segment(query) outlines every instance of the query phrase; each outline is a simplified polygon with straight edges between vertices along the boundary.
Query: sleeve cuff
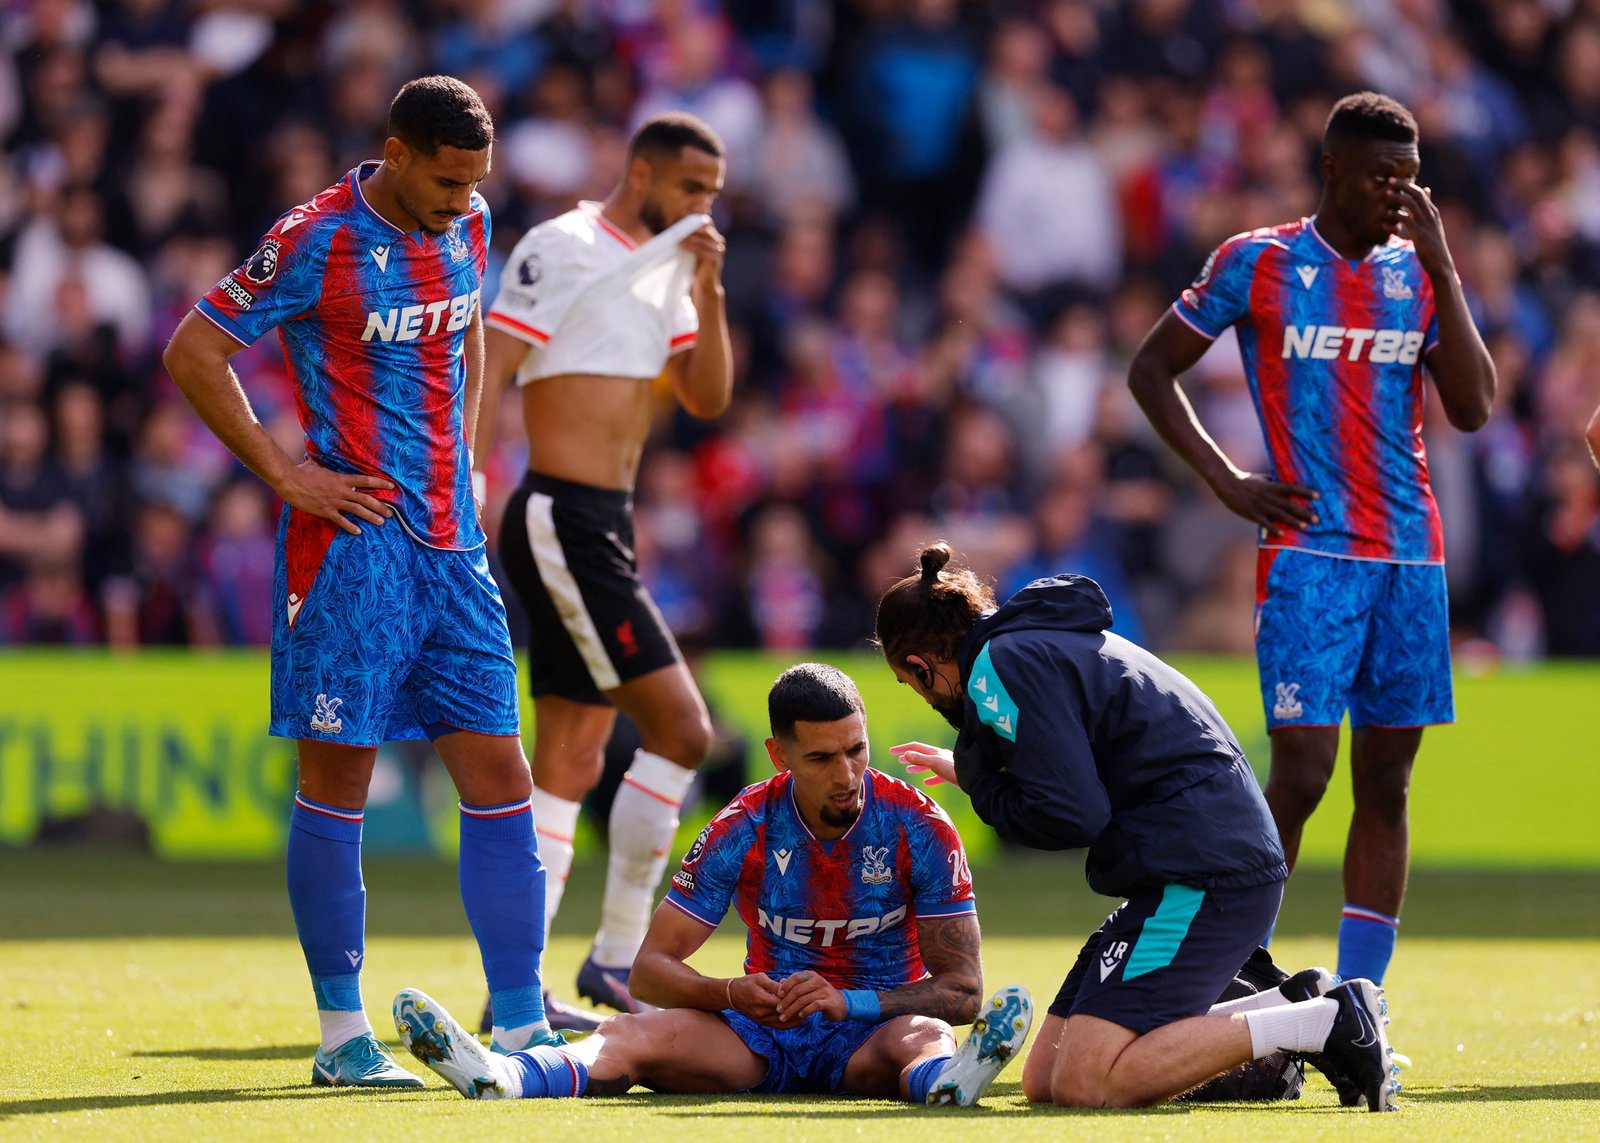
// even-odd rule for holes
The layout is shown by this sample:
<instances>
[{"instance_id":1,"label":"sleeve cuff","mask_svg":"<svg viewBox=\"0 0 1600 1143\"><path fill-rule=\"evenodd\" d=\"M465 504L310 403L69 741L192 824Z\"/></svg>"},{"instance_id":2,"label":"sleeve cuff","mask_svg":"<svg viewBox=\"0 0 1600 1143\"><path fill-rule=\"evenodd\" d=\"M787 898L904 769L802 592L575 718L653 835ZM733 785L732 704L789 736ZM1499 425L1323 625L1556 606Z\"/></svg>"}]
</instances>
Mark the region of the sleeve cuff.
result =
<instances>
[{"instance_id":1,"label":"sleeve cuff","mask_svg":"<svg viewBox=\"0 0 1600 1143\"><path fill-rule=\"evenodd\" d=\"M1220 332L1211 332L1202 327L1196 318L1185 312L1184 308L1179 302L1174 302L1171 307L1171 311L1186 325L1192 329L1198 334L1210 341L1214 341L1220 336Z\"/></svg>"},{"instance_id":2,"label":"sleeve cuff","mask_svg":"<svg viewBox=\"0 0 1600 1143\"><path fill-rule=\"evenodd\" d=\"M550 334L524 322L492 309L484 318L486 325L498 329L535 346L542 347L548 343Z\"/></svg>"},{"instance_id":3,"label":"sleeve cuff","mask_svg":"<svg viewBox=\"0 0 1600 1143\"><path fill-rule=\"evenodd\" d=\"M229 336L244 346L251 346L256 338L248 334L231 319L213 304L203 298L195 304L194 309Z\"/></svg>"},{"instance_id":4,"label":"sleeve cuff","mask_svg":"<svg viewBox=\"0 0 1600 1143\"><path fill-rule=\"evenodd\" d=\"M711 928L716 928L720 925L721 916L711 917L706 914L706 910L698 904L690 901L682 895L674 888L668 892L665 898L665 902L671 905L691 918Z\"/></svg>"},{"instance_id":5,"label":"sleeve cuff","mask_svg":"<svg viewBox=\"0 0 1600 1143\"><path fill-rule=\"evenodd\" d=\"M937 900L930 902L914 902L918 920L940 919L974 915L976 911L975 899L970 898L960 901Z\"/></svg>"}]
</instances>

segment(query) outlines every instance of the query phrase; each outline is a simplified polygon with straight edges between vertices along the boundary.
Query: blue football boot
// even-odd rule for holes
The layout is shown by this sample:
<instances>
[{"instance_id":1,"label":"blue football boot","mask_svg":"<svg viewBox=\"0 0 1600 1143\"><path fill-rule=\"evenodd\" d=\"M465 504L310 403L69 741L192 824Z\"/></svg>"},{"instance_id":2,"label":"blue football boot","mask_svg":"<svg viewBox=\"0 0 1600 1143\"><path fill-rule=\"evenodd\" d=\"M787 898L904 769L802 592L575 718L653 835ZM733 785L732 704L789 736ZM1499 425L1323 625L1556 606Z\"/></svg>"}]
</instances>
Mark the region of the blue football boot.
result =
<instances>
[{"instance_id":1,"label":"blue football boot","mask_svg":"<svg viewBox=\"0 0 1600 1143\"><path fill-rule=\"evenodd\" d=\"M330 1052L318 1050L314 1059L311 1080L314 1086L334 1087L417 1088L424 1086L420 1078L398 1065L386 1047L372 1033L364 1033L351 1039Z\"/></svg>"}]
</instances>

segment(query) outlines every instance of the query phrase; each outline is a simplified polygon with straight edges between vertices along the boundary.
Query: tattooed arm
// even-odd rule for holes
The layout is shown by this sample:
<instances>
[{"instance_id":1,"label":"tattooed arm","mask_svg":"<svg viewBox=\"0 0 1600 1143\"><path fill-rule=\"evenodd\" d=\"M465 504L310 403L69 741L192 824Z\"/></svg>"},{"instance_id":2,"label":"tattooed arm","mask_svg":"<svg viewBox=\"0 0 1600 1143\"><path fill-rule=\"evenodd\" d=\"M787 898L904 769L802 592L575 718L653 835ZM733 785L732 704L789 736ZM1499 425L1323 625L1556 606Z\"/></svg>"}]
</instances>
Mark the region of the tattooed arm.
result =
<instances>
[{"instance_id":1,"label":"tattooed arm","mask_svg":"<svg viewBox=\"0 0 1600 1143\"><path fill-rule=\"evenodd\" d=\"M982 984L978 921L975 913L963 916L918 920L918 939L928 976L895 989L878 993L881 1019L910 1014L939 1018L955 1026L975 1020L981 1002ZM779 982L778 1015L785 1020L802 1020L818 1010L831 1020L846 1019L846 1002L841 992L815 972L802 971Z\"/></svg>"},{"instance_id":2,"label":"tattooed arm","mask_svg":"<svg viewBox=\"0 0 1600 1143\"><path fill-rule=\"evenodd\" d=\"M940 1018L953 1025L968 1023L976 1018L981 1001L982 985L979 923L975 913L964 916L918 920L918 942L930 976L880 995L880 1010L884 1018L905 1014L919 1014Z\"/></svg>"}]
</instances>

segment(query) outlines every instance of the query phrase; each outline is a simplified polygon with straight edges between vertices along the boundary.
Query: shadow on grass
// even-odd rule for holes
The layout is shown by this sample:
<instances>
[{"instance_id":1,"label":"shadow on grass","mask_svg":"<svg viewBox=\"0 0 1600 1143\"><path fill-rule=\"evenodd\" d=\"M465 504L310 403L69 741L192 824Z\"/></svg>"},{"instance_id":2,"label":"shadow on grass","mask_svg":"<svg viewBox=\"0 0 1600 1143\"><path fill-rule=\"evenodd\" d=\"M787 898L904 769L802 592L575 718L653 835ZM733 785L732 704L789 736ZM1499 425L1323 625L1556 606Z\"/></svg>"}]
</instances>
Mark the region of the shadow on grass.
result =
<instances>
[{"instance_id":1,"label":"shadow on grass","mask_svg":"<svg viewBox=\"0 0 1600 1143\"><path fill-rule=\"evenodd\" d=\"M0 1100L0 1121L13 1116L49 1114L191 1104L209 1104L271 1100L313 1100L351 1098L370 1098L374 1093L388 1097L429 1094L426 1089L391 1089L325 1088L297 1085L292 1087L258 1089L238 1088L196 1089L121 1095L76 1096L50 1099Z\"/></svg>"},{"instance_id":2,"label":"shadow on grass","mask_svg":"<svg viewBox=\"0 0 1600 1143\"><path fill-rule=\"evenodd\" d=\"M129 1053L129 1058L216 1060L266 1060L312 1058L320 1046L316 1043L300 1045L264 1045L247 1048L215 1047L133 1052Z\"/></svg>"},{"instance_id":3,"label":"shadow on grass","mask_svg":"<svg viewBox=\"0 0 1600 1143\"><path fill-rule=\"evenodd\" d=\"M1452 1103L1475 1103L1524 1102L1554 1100L1600 1101L1600 1082L1573 1082L1552 1084L1529 1084L1479 1085L1415 1090L1406 1087L1402 1097L1405 1102L1445 1104Z\"/></svg>"}]
</instances>

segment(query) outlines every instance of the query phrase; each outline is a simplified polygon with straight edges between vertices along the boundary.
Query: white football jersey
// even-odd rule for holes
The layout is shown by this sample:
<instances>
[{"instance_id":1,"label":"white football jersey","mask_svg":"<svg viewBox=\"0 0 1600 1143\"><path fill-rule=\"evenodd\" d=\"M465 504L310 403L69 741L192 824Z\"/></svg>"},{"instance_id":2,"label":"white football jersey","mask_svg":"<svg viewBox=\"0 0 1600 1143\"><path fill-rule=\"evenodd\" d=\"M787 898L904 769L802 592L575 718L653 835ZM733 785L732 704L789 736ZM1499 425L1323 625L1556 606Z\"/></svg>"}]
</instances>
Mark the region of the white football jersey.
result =
<instances>
[{"instance_id":1,"label":"white football jersey","mask_svg":"<svg viewBox=\"0 0 1600 1143\"><path fill-rule=\"evenodd\" d=\"M574 373L644 379L657 377L671 355L695 344L699 320L689 294L696 259L678 244L707 221L704 215L689 216L641 246L602 217L600 203L585 201L575 209L530 229L517 244L502 272L500 291L484 321L530 345L517 370L519 386L541 378Z\"/></svg>"}]
</instances>

